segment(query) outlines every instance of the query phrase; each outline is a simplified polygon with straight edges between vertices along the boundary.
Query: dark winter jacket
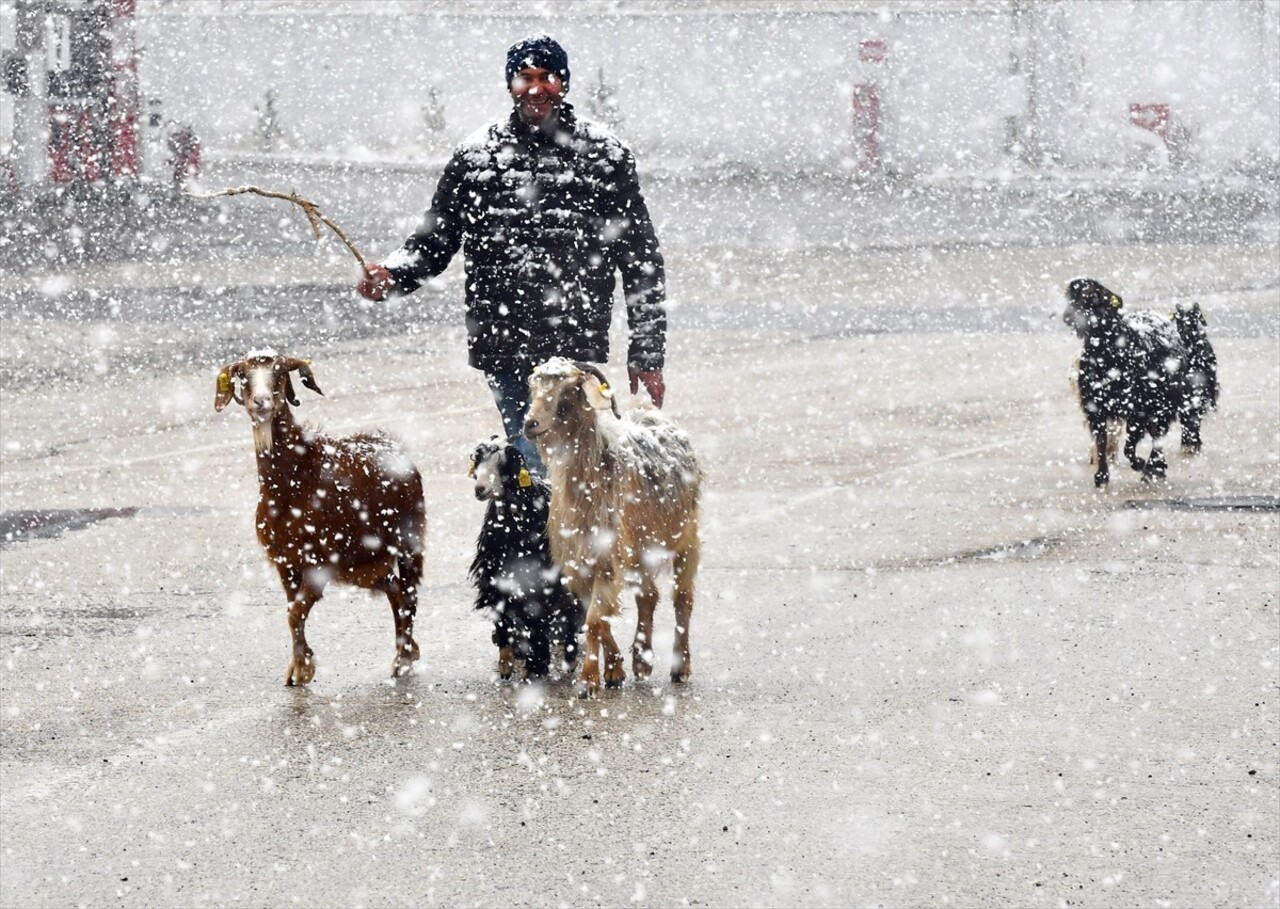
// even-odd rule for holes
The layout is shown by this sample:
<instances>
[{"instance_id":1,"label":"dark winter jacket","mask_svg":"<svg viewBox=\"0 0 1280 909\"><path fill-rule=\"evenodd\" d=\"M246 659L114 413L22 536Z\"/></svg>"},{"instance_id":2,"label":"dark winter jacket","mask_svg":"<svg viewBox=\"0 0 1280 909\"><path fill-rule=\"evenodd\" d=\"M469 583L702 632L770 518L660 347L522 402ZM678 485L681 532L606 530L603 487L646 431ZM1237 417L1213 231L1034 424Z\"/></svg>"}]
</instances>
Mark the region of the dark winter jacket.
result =
<instances>
[{"instance_id":1,"label":"dark winter jacket","mask_svg":"<svg viewBox=\"0 0 1280 909\"><path fill-rule=\"evenodd\" d=\"M485 370L527 370L555 355L591 362L606 362L615 273L620 270L630 329L628 364L644 371L663 368L666 330L664 264L638 181L633 156L615 136L595 124L577 119L570 105L563 105L557 130L549 135L525 124L514 112L461 145L447 164L422 225L386 263L401 293L413 292L426 278L442 273L461 244L464 252L470 365Z\"/></svg>"}]
</instances>

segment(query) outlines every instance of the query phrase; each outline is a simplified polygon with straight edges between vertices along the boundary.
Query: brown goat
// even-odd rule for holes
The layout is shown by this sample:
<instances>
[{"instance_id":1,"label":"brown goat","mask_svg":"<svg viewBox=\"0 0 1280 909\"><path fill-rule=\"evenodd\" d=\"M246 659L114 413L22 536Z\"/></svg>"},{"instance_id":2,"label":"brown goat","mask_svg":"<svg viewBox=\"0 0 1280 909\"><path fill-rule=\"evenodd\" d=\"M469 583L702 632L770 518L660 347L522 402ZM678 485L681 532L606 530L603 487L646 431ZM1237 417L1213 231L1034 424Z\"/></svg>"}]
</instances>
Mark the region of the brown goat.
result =
<instances>
[{"instance_id":1,"label":"brown goat","mask_svg":"<svg viewBox=\"0 0 1280 909\"><path fill-rule=\"evenodd\" d=\"M394 616L396 649L391 675L403 674L420 655L412 631L423 569L426 514L421 476L397 444L378 432L331 439L297 425L289 405L298 405L289 373L297 371L303 385L322 395L308 361L267 352L257 352L223 368L217 379L215 409L220 411L234 398L245 407L253 426L259 482L256 536L277 570L289 603L288 620L292 638L292 654L284 684L306 685L315 675L316 661L303 633L308 615L331 580L386 593Z\"/></svg>"},{"instance_id":2,"label":"brown goat","mask_svg":"<svg viewBox=\"0 0 1280 909\"><path fill-rule=\"evenodd\" d=\"M652 670L652 626L658 595L656 575L669 562L674 566L675 637L671 670L672 681L686 682L692 673L689 634L700 548L698 529L701 470L687 435L657 410L645 406L620 415L602 374L593 366L555 358L537 367L530 379L531 402L524 428L526 436L535 442L549 468L551 488L548 534L552 555L572 593L588 605L581 677L587 695L600 688L599 650L604 649L604 684L613 688L624 681L623 658L610 630L610 620L618 613L620 594L627 574L636 578L637 628L632 648L633 670L638 680L647 678Z\"/></svg>"}]
</instances>

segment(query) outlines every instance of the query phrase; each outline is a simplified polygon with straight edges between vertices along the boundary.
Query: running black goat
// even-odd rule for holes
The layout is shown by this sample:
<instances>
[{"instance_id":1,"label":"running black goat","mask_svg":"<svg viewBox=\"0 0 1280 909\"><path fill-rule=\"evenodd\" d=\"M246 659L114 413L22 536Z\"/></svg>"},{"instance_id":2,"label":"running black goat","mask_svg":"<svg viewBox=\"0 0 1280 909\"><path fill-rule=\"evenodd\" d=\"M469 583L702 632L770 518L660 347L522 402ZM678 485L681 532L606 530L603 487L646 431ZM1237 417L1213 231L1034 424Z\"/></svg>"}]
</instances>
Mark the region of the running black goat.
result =
<instances>
[{"instance_id":1,"label":"running black goat","mask_svg":"<svg viewBox=\"0 0 1280 909\"><path fill-rule=\"evenodd\" d=\"M1147 481L1164 477L1168 466L1159 444L1176 418L1182 425L1182 447L1191 453L1200 449L1200 425L1206 411L1217 404L1218 390L1216 358L1204 330L1205 321L1197 303L1187 310L1180 307L1173 320L1153 311L1122 313L1122 298L1094 280L1078 279L1069 283L1063 319L1085 343L1079 363L1078 388L1083 411L1097 449L1096 487L1109 483L1107 456L1107 420L1119 420L1127 424L1124 452L1132 467ZM1146 433L1152 437L1151 451L1145 460L1137 455L1136 448Z\"/></svg>"},{"instance_id":2,"label":"running black goat","mask_svg":"<svg viewBox=\"0 0 1280 909\"><path fill-rule=\"evenodd\" d=\"M496 436L475 446L470 473L474 480L477 499L489 501L470 572L477 589L475 608L491 613L494 621L493 642L499 647L499 673L504 680L510 678L517 660L523 660L527 678L545 677L550 666L552 645L563 645L567 671L573 667L578 657L578 634L586 617L584 608L563 583L560 572L552 563L546 532L550 492L548 481L531 473L517 447Z\"/></svg>"}]
</instances>

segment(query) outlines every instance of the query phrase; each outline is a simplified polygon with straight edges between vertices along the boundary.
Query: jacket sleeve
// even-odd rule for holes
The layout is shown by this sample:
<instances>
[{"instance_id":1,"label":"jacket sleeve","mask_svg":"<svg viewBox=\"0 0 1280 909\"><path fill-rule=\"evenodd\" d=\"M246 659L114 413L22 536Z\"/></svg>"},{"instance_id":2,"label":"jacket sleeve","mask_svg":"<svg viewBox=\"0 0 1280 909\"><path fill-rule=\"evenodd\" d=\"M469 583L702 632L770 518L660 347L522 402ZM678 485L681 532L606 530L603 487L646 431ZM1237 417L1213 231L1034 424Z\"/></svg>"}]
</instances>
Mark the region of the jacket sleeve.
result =
<instances>
[{"instance_id":1,"label":"jacket sleeve","mask_svg":"<svg viewBox=\"0 0 1280 909\"><path fill-rule=\"evenodd\" d=\"M466 169L466 163L462 154L455 154L449 161L433 195L431 206L417 229L385 263L400 293L412 293L426 280L442 273L460 247L463 233L461 198L462 179Z\"/></svg>"},{"instance_id":2,"label":"jacket sleeve","mask_svg":"<svg viewBox=\"0 0 1280 909\"><path fill-rule=\"evenodd\" d=\"M621 232L618 239L618 263L621 274L629 327L628 366L641 370L660 370L664 367L666 332L666 298L664 262L650 215L640 189L633 156L625 148L619 165L618 182Z\"/></svg>"}]
</instances>

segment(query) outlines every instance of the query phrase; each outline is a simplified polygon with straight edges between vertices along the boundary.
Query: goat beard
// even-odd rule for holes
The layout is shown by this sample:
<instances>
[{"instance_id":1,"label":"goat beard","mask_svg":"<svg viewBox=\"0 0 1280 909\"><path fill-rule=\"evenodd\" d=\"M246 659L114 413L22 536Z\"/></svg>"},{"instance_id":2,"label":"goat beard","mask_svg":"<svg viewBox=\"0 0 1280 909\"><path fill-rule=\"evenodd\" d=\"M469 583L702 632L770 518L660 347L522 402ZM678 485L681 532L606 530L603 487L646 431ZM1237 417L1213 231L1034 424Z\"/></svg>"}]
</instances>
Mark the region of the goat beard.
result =
<instances>
[{"instance_id":1,"label":"goat beard","mask_svg":"<svg viewBox=\"0 0 1280 909\"><path fill-rule=\"evenodd\" d=\"M253 432L256 452L260 455L268 455L271 451L273 439L272 428L272 424L270 420L253 423Z\"/></svg>"}]
</instances>

